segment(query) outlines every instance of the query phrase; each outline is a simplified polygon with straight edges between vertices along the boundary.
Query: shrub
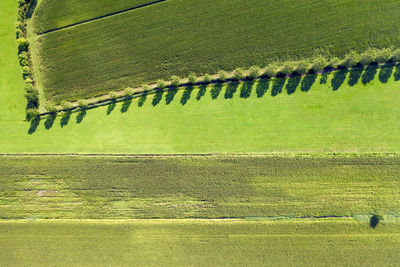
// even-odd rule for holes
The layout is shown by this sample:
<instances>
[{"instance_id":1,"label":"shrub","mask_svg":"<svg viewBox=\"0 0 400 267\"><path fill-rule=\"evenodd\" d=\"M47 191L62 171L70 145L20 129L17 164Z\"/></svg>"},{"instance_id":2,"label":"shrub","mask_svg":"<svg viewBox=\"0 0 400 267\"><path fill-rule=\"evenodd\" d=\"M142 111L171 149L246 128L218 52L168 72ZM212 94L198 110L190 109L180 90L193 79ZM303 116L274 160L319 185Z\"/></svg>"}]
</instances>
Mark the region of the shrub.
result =
<instances>
[{"instance_id":1,"label":"shrub","mask_svg":"<svg viewBox=\"0 0 400 267\"><path fill-rule=\"evenodd\" d=\"M285 63L280 67L278 72L280 75L284 75L285 76L293 72L294 68L294 66L292 62L287 62Z\"/></svg>"},{"instance_id":2,"label":"shrub","mask_svg":"<svg viewBox=\"0 0 400 267\"><path fill-rule=\"evenodd\" d=\"M53 103L49 102L47 102L44 106L47 111L52 114L57 113L58 109L57 108Z\"/></svg>"},{"instance_id":3,"label":"shrub","mask_svg":"<svg viewBox=\"0 0 400 267\"><path fill-rule=\"evenodd\" d=\"M124 91L126 96L133 96L135 92L135 90L133 88L129 87L127 87Z\"/></svg>"},{"instance_id":4,"label":"shrub","mask_svg":"<svg viewBox=\"0 0 400 267\"><path fill-rule=\"evenodd\" d=\"M160 89L165 89L166 85L166 82L163 80L158 80L157 83L157 88Z\"/></svg>"},{"instance_id":5,"label":"shrub","mask_svg":"<svg viewBox=\"0 0 400 267\"><path fill-rule=\"evenodd\" d=\"M81 99L77 101L78 104L80 108L85 109L89 106L87 105L89 105L87 100L85 99Z\"/></svg>"},{"instance_id":6,"label":"shrub","mask_svg":"<svg viewBox=\"0 0 400 267\"><path fill-rule=\"evenodd\" d=\"M37 91L33 86L32 84L28 83L27 83L25 87L25 91L28 92L37 92Z\"/></svg>"},{"instance_id":7,"label":"shrub","mask_svg":"<svg viewBox=\"0 0 400 267\"><path fill-rule=\"evenodd\" d=\"M171 86L176 87L178 87L180 84L180 78L177 76L175 75L171 77Z\"/></svg>"},{"instance_id":8,"label":"shrub","mask_svg":"<svg viewBox=\"0 0 400 267\"><path fill-rule=\"evenodd\" d=\"M311 64L311 69L315 72L319 72L323 70L327 65L328 62L326 58L320 55L321 56L316 57L313 61L312 66Z\"/></svg>"},{"instance_id":9,"label":"shrub","mask_svg":"<svg viewBox=\"0 0 400 267\"><path fill-rule=\"evenodd\" d=\"M227 72L223 71L225 70L220 70L219 73L219 81L223 82L227 80Z\"/></svg>"},{"instance_id":10,"label":"shrub","mask_svg":"<svg viewBox=\"0 0 400 267\"><path fill-rule=\"evenodd\" d=\"M40 114L38 110L34 108L29 108L31 109L27 109L26 112L26 117L28 121L30 121L38 117Z\"/></svg>"},{"instance_id":11,"label":"shrub","mask_svg":"<svg viewBox=\"0 0 400 267\"><path fill-rule=\"evenodd\" d=\"M391 49L385 48L387 49L381 49L376 51L376 55L375 59L377 63L386 63L391 57L392 53Z\"/></svg>"},{"instance_id":12,"label":"shrub","mask_svg":"<svg viewBox=\"0 0 400 267\"><path fill-rule=\"evenodd\" d=\"M251 79L256 79L260 74L260 68L257 66L253 66L249 69L249 73L248 77Z\"/></svg>"},{"instance_id":13,"label":"shrub","mask_svg":"<svg viewBox=\"0 0 400 267\"><path fill-rule=\"evenodd\" d=\"M267 66L264 69L263 76L270 77L272 77L276 75L277 70L277 66L275 64L271 64Z\"/></svg>"},{"instance_id":14,"label":"shrub","mask_svg":"<svg viewBox=\"0 0 400 267\"><path fill-rule=\"evenodd\" d=\"M235 68L232 78L233 80L237 80L237 81L242 79L244 77L244 73L243 69L239 68L237 68L236 70Z\"/></svg>"},{"instance_id":15,"label":"shrub","mask_svg":"<svg viewBox=\"0 0 400 267\"><path fill-rule=\"evenodd\" d=\"M299 74L304 74L308 71L309 65L310 65L308 61L304 60L299 60L301 61L298 61L294 68L294 71Z\"/></svg>"},{"instance_id":16,"label":"shrub","mask_svg":"<svg viewBox=\"0 0 400 267\"><path fill-rule=\"evenodd\" d=\"M61 103L61 107L65 110L68 110L72 108L73 106L71 102L66 101L62 101Z\"/></svg>"},{"instance_id":17,"label":"shrub","mask_svg":"<svg viewBox=\"0 0 400 267\"><path fill-rule=\"evenodd\" d=\"M27 49L29 45L28 41L25 38L21 37L23 38L19 38L17 39L19 50L22 51L27 51Z\"/></svg>"},{"instance_id":18,"label":"shrub","mask_svg":"<svg viewBox=\"0 0 400 267\"><path fill-rule=\"evenodd\" d=\"M357 65L360 61L360 56L357 52L353 51L350 52L350 53L346 55L346 56L342 61L340 64L341 66L346 67L353 67Z\"/></svg>"},{"instance_id":19,"label":"shrub","mask_svg":"<svg viewBox=\"0 0 400 267\"><path fill-rule=\"evenodd\" d=\"M28 59L28 55L27 52L23 51L24 52L19 53L18 58L20 61L23 60L27 60Z\"/></svg>"},{"instance_id":20,"label":"shrub","mask_svg":"<svg viewBox=\"0 0 400 267\"><path fill-rule=\"evenodd\" d=\"M400 49L397 49L393 51L392 56L392 60L398 62L400 61Z\"/></svg>"},{"instance_id":21,"label":"shrub","mask_svg":"<svg viewBox=\"0 0 400 267\"><path fill-rule=\"evenodd\" d=\"M206 73L203 78L203 82L206 83L210 83L211 81L211 76L210 75Z\"/></svg>"},{"instance_id":22,"label":"shrub","mask_svg":"<svg viewBox=\"0 0 400 267\"><path fill-rule=\"evenodd\" d=\"M363 52L360 56L360 63L365 66L370 64L374 62L376 57L375 52L373 49L368 49L367 51Z\"/></svg>"},{"instance_id":23,"label":"shrub","mask_svg":"<svg viewBox=\"0 0 400 267\"><path fill-rule=\"evenodd\" d=\"M20 63L20 65L24 67L24 66L28 66L28 61L26 60L21 60Z\"/></svg>"},{"instance_id":24,"label":"shrub","mask_svg":"<svg viewBox=\"0 0 400 267\"><path fill-rule=\"evenodd\" d=\"M118 98L118 94L119 93L113 91L109 92L109 95L110 99L114 100Z\"/></svg>"},{"instance_id":25,"label":"shrub","mask_svg":"<svg viewBox=\"0 0 400 267\"><path fill-rule=\"evenodd\" d=\"M30 77L26 77L25 79L25 83L28 84L33 85L33 81Z\"/></svg>"},{"instance_id":26,"label":"shrub","mask_svg":"<svg viewBox=\"0 0 400 267\"><path fill-rule=\"evenodd\" d=\"M193 85L194 84L196 83L197 79L197 77L195 73L190 73L188 77L188 80L189 84Z\"/></svg>"}]
</instances>

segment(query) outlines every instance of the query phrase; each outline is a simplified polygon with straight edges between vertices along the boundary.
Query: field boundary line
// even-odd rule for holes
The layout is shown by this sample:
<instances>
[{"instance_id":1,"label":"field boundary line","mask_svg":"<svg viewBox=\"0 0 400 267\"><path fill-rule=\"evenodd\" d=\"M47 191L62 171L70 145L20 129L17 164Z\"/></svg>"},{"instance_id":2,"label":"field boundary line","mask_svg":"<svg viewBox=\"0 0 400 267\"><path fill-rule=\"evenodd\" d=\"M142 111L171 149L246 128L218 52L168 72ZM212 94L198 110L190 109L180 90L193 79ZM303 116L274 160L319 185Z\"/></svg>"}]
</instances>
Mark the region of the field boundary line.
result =
<instances>
[{"instance_id":1,"label":"field boundary line","mask_svg":"<svg viewBox=\"0 0 400 267\"><path fill-rule=\"evenodd\" d=\"M38 35L41 35L57 31L69 28L83 24L84 24L95 21L101 19L117 15L123 13L142 8L160 3L167 1L168 0L157 0L155 1L137 6L130 8L111 13L93 18L85 20L68 25L53 29L38 33Z\"/></svg>"}]
</instances>

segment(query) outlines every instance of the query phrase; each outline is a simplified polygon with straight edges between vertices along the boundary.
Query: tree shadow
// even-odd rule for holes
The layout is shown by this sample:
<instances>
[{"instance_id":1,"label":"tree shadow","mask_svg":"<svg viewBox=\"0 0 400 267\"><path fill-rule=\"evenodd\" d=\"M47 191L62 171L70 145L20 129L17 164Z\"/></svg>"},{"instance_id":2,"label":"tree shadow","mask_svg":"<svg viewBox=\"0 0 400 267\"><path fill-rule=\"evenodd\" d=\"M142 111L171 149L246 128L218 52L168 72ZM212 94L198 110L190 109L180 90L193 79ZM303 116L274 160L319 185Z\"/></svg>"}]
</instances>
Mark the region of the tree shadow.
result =
<instances>
[{"instance_id":1,"label":"tree shadow","mask_svg":"<svg viewBox=\"0 0 400 267\"><path fill-rule=\"evenodd\" d=\"M259 80L256 89L256 93L258 98L259 98L263 97L269 88L270 83L270 79L268 78L264 78Z\"/></svg>"},{"instance_id":2,"label":"tree shadow","mask_svg":"<svg viewBox=\"0 0 400 267\"><path fill-rule=\"evenodd\" d=\"M328 79L328 74L329 73L325 72L321 74L320 80L320 84L326 84Z\"/></svg>"},{"instance_id":3,"label":"tree shadow","mask_svg":"<svg viewBox=\"0 0 400 267\"><path fill-rule=\"evenodd\" d=\"M360 67L356 67L351 69L349 74L348 83L351 87L352 86L356 85L361 77L362 73L364 69Z\"/></svg>"},{"instance_id":4,"label":"tree shadow","mask_svg":"<svg viewBox=\"0 0 400 267\"><path fill-rule=\"evenodd\" d=\"M193 92L193 87L191 86L187 86L189 87L186 87L182 95L180 102L182 106L186 105L186 104L190 98L191 96L192 90Z\"/></svg>"},{"instance_id":5,"label":"tree shadow","mask_svg":"<svg viewBox=\"0 0 400 267\"><path fill-rule=\"evenodd\" d=\"M395 81L399 81L400 79L400 64L396 66L394 74L394 79Z\"/></svg>"},{"instance_id":6,"label":"tree shadow","mask_svg":"<svg viewBox=\"0 0 400 267\"><path fill-rule=\"evenodd\" d=\"M332 77L331 83L333 90L336 91L340 88L346 79L347 74L348 70L346 68L338 70L336 73L335 72L333 79Z\"/></svg>"},{"instance_id":7,"label":"tree shadow","mask_svg":"<svg viewBox=\"0 0 400 267\"><path fill-rule=\"evenodd\" d=\"M39 127L40 122L40 118L41 117L37 116L32 120L31 120L29 129L28 130L28 134L31 135L35 132L36 132L38 125Z\"/></svg>"},{"instance_id":8,"label":"tree shadow","mask_svg":"<svg viewBox=\"0 0 400 267\"><path fill-rule=\"evenodd\" d=\"M87 113L86 109L82 109L78 114L76 117L76 123L79 124L82 122Z\"/></svg>"},{"instance_id":9,"label":"tree shadow","mask_svg":"<svg viewBox=\"0 0 400 267\"><path fill-rule=\"evenodd\" d=\"M57 116L56 113L52 113L48 115L44 123L45 129L49 130L52 127Z\"/></svg>"},{"instance_id":10,"label":"tree shadow","mask_svg":"<svg viewBox=\"0 0 400 267\"><path fill-rule=\"evenodd\" d=\"M37 0L31 0L29 6L29 7L26 14L26 18L29 19L31 18L36 8L37 4Z\"/></svg>"},{"instance_id":11,"label":"tree shadow","mask_svg":"<svg viewBox=\"0 0 400 267\"><path fill-rule=\"evenodd\" d=\"M297 88L300 83L301 77L297 75L289 78L286 85L287 94L289 95L294 93L295 92Z\"/></svg>"},{"instance_id":12,"label":"tree shadow","mask_svg":"<svg viewBox=\"0 0 400 267\"><path fill-rule=\"evenodd\" d=\"M216 83L218 84L215 84L212 88L210 92L211 94L211 96L213 100L217 99L220 94L220 93L222 90L222 84L220 83Z\"/></svg>"},{"instance_id":13,"label":"tree shadow","mask_svg":"<svg viewBox=\"0 0 400 267\"><path fill-rule=\"evenodd\" d=\"M278 77L277 79L276 77L273 83L271 91L271 96L276 96L281 93L284 85L286 81L287 80L283 77Z\"/></svg>"},{"instance_id":14,"label":"tree shadow","mask_svg":"<svg viewBox=\"0 0 400 267\"><path fill-rule=\"evenodd\" d=\"M110 104L109 104L106 112L107 116L111 114L111 112L115 109L116 103L116 102L114 99L113 102L112 100Z\"/></svg>"},{"instance_id":15,"label":"tree shadow","mask_svg":"<svg viewBox=\"0 0 400 267\"><path fill-rule=\"evenodd\" d=\"M157 90L157 91L154 95L152 102L152 106L154 107L158 105L162 99L162 98L164 91L160 89L161 90Z\"/></svg>"},{"instance_id":16,"label":"tree shadow","mask_svg":"<svg viewBox=\"0 0 400 267\"><path fill-rule=\"evenodd\" d=\"M68 112L65 112L60 121L60 126L63 127L67 125L68 125L68 124L70 120L71 115L71 111L66 111Z\"/></svg>"},{"instance_id":17,"label":"tree shadow","mask_svg":"<svg viewBox=\"0 0 400 267\"><path fill-rule=\"evenodd\" d=\"M123 102L120 110L121 113L126 113L129 109L132 103L132 99L131 97L127 97Z\"/></svg>"},{"instance_id":18,"label":"tree shadow","mask_svg":"<svg viewBox=\"0 0 400 267\"><path fill-rule=\"evenodd\" d=\"M224 94L225 99L232 99L234 94L235 94L238 88L239 84L239 82L237 81L233 81L229 83L228 84L226 88L225 95Z\"/></svg>"},{"instance_id":19,"label":"tree shadow","mask_svg":"<svg viewBox=\"0 0 400 267\"><path fill-rule=\"evenodd\" d=\"M176 87L172 87L174 88L170 88L167 92L167 93L165 97L166 104L169 105L173 100L178 90Z\"/></svg>"},{"instance_id":20,"label":"tree shadow","mask_svg":"<svg viewBox=\"0 0 400 267\"><path fill-rule=\"evenodd\" d=\"M371 64L369 65L368 65L363 74L361 80L363 84L366 84L370 82L375 78L377 71L378 65L376 64Z\"/></svg>"},{"instance_id":21,"label":"tree shadow","mask_svg":"<svg viewBox=\"0 0 400 267\"><path fill-rule=\"evenodd\" d=\"M138 107L142 107L146 101L147 99L147 93L143 93L139 99L138 102Z\"/></svg>"},{"instance_id":22,"label":"tree shadow","mask_svg":"<svg viewBox=\"0 0 400 267\"><path fill-rule=\"evenodd\" d=\"M201 85L199 88L198 95L197 93L196 100L198 101L205 95L207 86L205 85Z\"/></svg>"},{"instance_id":23,"label":"tree shadow","mask_svg":"<svg viewBox=\"0 0 400 267\"><path fill-rule=\"evenodd\" d=\"M250 97L252 89L254 84L254 80L250 80L245 82L244 82L240 90L240 97L246 99Z\"/></svg>"},{"instance_id":24,"label":"tree shadow","mask_svg":"<svg viewBox=\"0 0 400 267\"><path fill-rule=\"evenodd\" d=\"M308 92L311 88L315 82L317 78L317 74L309 74L305 76L304 76L301 82L301 91L306 92Z\"/></svg>"},{"instance_id":25,"label":"tree shadow","mask_svg":"<svg viewBox=\"0 0 400 267\"><path fill-rule=\"evenodd\" d=\"M393 67L395 67L391 64L389 65L388 65L381 67L379 74L379 78L380 82L385 83L387 83L393 72Z\"/></svg>"},{"instance_id":26,"label":"tree shadow","mask_svg":"<svg viewBox=\"0 0 400 267\"><path fill-rule=\"evenodd\" d=\"M370 227L374 229L376 228L379 223L381 219L379 215L373 215L370 220Z\"/></svg>"}]
</instances>

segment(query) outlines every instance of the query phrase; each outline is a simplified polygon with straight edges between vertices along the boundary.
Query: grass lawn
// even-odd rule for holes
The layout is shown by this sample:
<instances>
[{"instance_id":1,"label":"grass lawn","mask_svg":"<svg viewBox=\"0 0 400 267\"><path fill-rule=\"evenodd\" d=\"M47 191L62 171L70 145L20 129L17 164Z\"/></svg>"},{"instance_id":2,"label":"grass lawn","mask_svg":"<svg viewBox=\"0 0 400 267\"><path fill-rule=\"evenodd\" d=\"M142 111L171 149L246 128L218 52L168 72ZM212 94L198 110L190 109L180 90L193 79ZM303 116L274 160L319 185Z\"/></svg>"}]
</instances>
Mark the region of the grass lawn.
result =
<instances>
[{"instance_id":1,"label":"grass lawn","mask_svg":"<svg viewBox=\"0 0 400 267\"><path fill-rule=\"evenodd\" d=\"M219 156L201 157L197 156L177 157L78 157L56 156L34 157L0 157L0 218L7 219L36 218L48 219L57 218L81 219L154 218L236 218L255 217L348 216L371 215L377 212L382 214L400 216L400 156L317 156L313 156Z\"/></svg>"},{"instance_id":2,"label":"grass lawn","mask_svg":"<svg viewBox=\"0 0 400 267\"><path fill-rule=\"evenodd\" d=\"M78 266L222 266L277 266L288 265L293 266L316 265L335 266L342 265L363 266L367 265L382 266L394 266L399 262L400 236L398 220L382 222L374 229L370 228L367 221L358 221L351 219L318 219L319 220L249 221L223 220L155 220L111 221L5 221L0 222L0 235L3 239L0 243L0 261L7 266Z\"/></svg>"},{"instance_id":3,"label":"grass lawn","mask_svg":"<svg viewBox=\"0 0 400 267\"><path fill-rule=\"evenodd\" d=\"M264 66L268 61L304 58L314 55L317 50L324 50L326 54L342 56L351 50L363 51L369 47L379 47L400 46L400 27L397 20L400 3L396 0L364 0L361 5L357 0L326 1L304 0L267 1L253 0L202 0L169 0L160 3L122 13L39 36L36 43L37 53L40 58L39 71L46 98L57 102L91 96L146 82L153 82L160 78L168 78L172 75L187 75L193 71L199 74L214 73L220 69L231 70L237 67L248 67L252 65ZM76 4L76 1L64 1L61 8L57 1L42 1L41 6L45 6L47 2L51 4L42 15L51 14L49 28L67 24L64 16L57 16L62 11L66 15L75 10L78 17L87 18L106 13L107 8L112 12L129 4L136 6L135 1L112 1L118 3L112 8L108 5L101 7L94 14L93 7L97 3L102 5L103 1L90 1L94 4ZM46 19L38 18L45 24Z\"/></svg>"}]
</instances>

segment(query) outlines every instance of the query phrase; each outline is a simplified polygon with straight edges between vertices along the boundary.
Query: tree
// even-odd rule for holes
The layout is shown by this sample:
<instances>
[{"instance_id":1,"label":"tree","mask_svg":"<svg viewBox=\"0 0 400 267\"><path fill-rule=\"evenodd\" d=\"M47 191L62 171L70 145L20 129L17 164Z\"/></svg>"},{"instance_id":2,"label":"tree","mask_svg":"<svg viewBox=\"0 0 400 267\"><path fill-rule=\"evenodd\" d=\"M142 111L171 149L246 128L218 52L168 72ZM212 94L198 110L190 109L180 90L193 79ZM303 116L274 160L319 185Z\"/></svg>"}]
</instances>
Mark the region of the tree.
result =
<instances>
[{"instance_id":1,"label":"tree","mask_svg":"<svg viewBox=\"0 0 400 267\"><path fill-rule=\"evenodd\" d=\"M129 87L127 87L124 91L126 96L133 96L135 92L135 90L133 88Z\"/></svg>"},{"instance_id":2,"label":"tree","mask_svg":"<svg viewBox=\"0 0 400 267\"><path fill-rule=\"evenodd\" d=\"M160 79L160 80L157 81L157 88L160 89L165 89L166 85L166 82L165 81Z\"/></svg>"},{"instance_id":3,"label":"tree","mask_svg":"<svg viewBox=\"0 0 400 267\"><path fill-rule=\"evenodd\" d=\"M61 107L65 110L68 110L72 108L73 106L71 102L66 101L62 101L61 103Z\"/></svg>"},{"instance_id":4,"label":"tree","mask_svg":"<svg viewBox=\"0 0 400 267\"><path fill-rule=\"evenodd\" d=\"M86 109L88 106L89 105L87 100L85 99L79 99L77 102L80 108L82 109Z\"/></svg>"},{"instance_id":5,"label":"tree","mask_svg":"<svg viewBox=\"0 0 400 267\"><path fill-rule=\"evenodd\" d=\"M305 74L308 70L310 63L308 61L304 60L299 60L301 61L298 61L294 68L294 71L298 74Z\"/></svg>"},{"instance_id":6,"label":"tree","mask_svg":"<svg viewBox=\"0 0 400 267\"><path fill-rule=\"evenodd\" d=\"M210 83L211 81L211 76L210 75L206 73L203 78L203 82L206 83Z\"/></svg>"},{"instance_id":7,"label":"tree","mask_svg":"<svg viewBox=\"0 0 400 267\"><path fill-rule=\"evenodd\" d=\"M249 73L248 77L251 79L256 79L260 74L260 68L257 66L253 66L249 69Z\"/></svg>"},{"instance_id":8,"label":"tree","mask_svg":"<svg viewBox=\"0 0 400 267\"><path fill-rule=\"evenodd\" d=\"M244 77L244 73L243 69L239 68L236 68L234 71L233 78L232 76L233 80L237 80L237 81L242 79Z\"/></svg>"},{"instance_id":9,"label":"tree","mask_svg":"<svg viewBox=\"0 0 400 267\"><path fill-rule=\"evenodd\" d=\"M326 58L321 55L320 55L314 59L312 64L311 67L312 70L317 73L318 72L322 71L327 65L328 62Z\"/></svg>"},{"instance_id":10,"label":"tree","mask_svg":"<svg viewBox=\"0 0 400 267\"><path fill-rule=\"evenodd\" d=\"M391 57L392 53L391 49L387 48L383 49L381 49L377 50L376 54L376 58L375 59L377 63L386 63Z\"/></svg>"},{"instance_id":11,"label":"tree","mask_svg":"<svg viewBox=\"0 0 400 267\"><path fill-rule=\"evenodd\" d=\"M219 73L219 78L220 82L223 82L227 80L227 74L224 70L220 70Z\"/></svg>"},{"instance_id":12,"label":"tree","mask_svg":"<svg viewBox=\"0 0 400 267\"><path fill-rule=\"evenodd\" d=\"M392 56L392 60L398 62L400 61L400 49L397 49L393 51Z\"/></svg>"},{"instance_id":13,"label":"tree","mask_svg":"<svg viewBox=\"0 0 400 267\"><path fill-rule=\"evenodd\" d=\"M34 108L29 108L31 109L27 109L26 112L26 117L28 121L31 121L39 116L40 114L38 110Z\"/></svg>"},{"instance_id":14,"label":"tree","mask_svg":"<svg viewBox=\"0 0 400 267\"><path fill-rule=\"evenodd\" d=\"M276 75L277 70L277 66L275 64L271 64L267 66L264 69L263 76L270 77L272 77Z\"/></svg>"},{"instance_id":15,"label":"tree","mask_svg":"<svg viewBox=\"0 0 400 267\"><path fill-rule=\"evenodd\" d=\"M196 83L197 79L197 78L196 74L192 72L192 73L189 74L188 79L189 84L193 85L194 84Z\"/></svg>"},{"instance_id":16,"label":"tree","mask_svg":"<svg viewBox=\"0 0 400 267\"><path fill-rule=\"evenodd\" d=\"M56 106L51 102L47 102L44 106L47 111L51 114L53 114L57 113L58 110Z\"/></svg>"},{"instance_id":17,"label":"tree","mask_svg":"<svg viewBox=\"0 0 400 267\"><path fill-rule=\"evenodd\" d=\"M174 75L175 76L171 76L171 86L176 87L178 87L180 84L180 78L178 76Z\"/></svg>"},{"instance_id":18,"label":"tree","mask_svg":"<svg viewBox=\"0 0 400 267\"><path fill-rule=\"evenodd\" d=\"M368 49L367 51L363 52L360 56L360 63L365 66L366 66L374 62L375 62L376 54L374 50L372 49Z\"/></svg>"},{"instance_id":19,"label":"tree","mask_svg":"<svg viewBox=\"0 0 400 267\"><path fill-rule=\"evenodd\" d=\"M350 53L346 55L346 56L342 61L340 64L341 66L346 67L355 67L360 61L360 56L357 52L353 51L350 52Z\"/></svg>"},{"instance_id":20,"label":"tree","mask_svg":"<svg viewBox=\"0 0 400 267\"><path fill-rule=\"evenodd\" d=\"M283 64L280 68L278 72L280 74L285 76L293 72L294 68L293 63L291 62L287 62Z\"/></svg>"},{"instance_id":21,"label":"tree","mask_svg":"<svg viewBox=\"0 0 400 267\"><path fill-rule=\"evenodd\" d=\"M327 67L330 67L335 69L339 67L337 66L339 66L341 61L340 59L336 57L332 57L327 63Z\"/></svg>"},{"instance_id":22,"label":"tree","mask_svg":"<svg viewBox=\"0 0 400 267\"><path fill-rule=\"evenodd\" d=\"M150 85L146 84L145 83L142 87L142 91L145 92L150 91L152 88Z\"/></svg>"},{"instance_id":23,"label":"tree","mask_svg":"<svg viewBox=\"0 0 400 267\"><path fill-rule=\"evenodd\" d=\"M109 93L110 99L114 100L118 98L118 93L113 91L112 91L110 92Z\"/></svg>"}]
</instances>

